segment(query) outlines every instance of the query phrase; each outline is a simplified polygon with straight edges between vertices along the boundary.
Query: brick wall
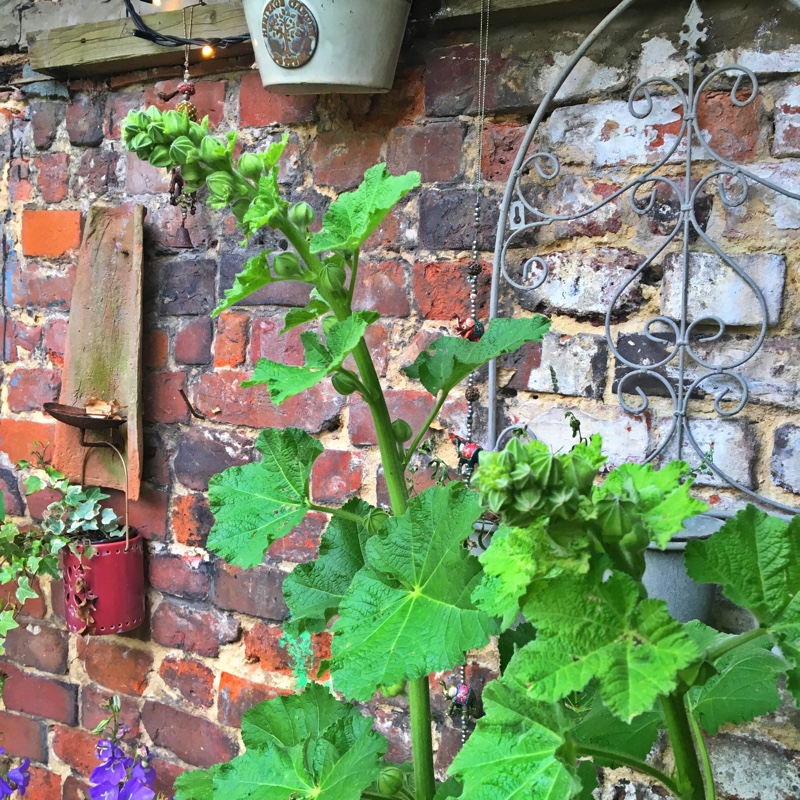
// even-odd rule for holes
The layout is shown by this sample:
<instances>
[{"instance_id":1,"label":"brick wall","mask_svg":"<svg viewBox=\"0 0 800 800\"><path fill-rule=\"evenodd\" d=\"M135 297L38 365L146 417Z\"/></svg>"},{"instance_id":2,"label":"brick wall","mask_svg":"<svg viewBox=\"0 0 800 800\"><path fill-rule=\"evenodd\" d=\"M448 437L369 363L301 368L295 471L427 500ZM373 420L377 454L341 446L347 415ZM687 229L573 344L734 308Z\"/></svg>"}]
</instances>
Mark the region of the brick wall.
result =
<instances>
[{"instance_id":1,"label":"brick wall","mask_svg":"<svg viewBox=\"0 0 800 800\"><path fill-rule=\"evenodd\" d=\"M331 450L316 464L311 487L318 502L342 501L361 488L372 501L385 495L370 422L363 404L338 397L326 383L276 409L262 390L239 387L260 356L299 361L298 331L278 337L286 311L306 301L307 290L290 282L268 287L214 321L208 316L246 258L230 215L201 208L189 223L195 251L170 249L180 216L167 204L165 176L124 153L118 125L129 109L157 101L157 91L174 88L173 72L152 71L96 83L46 84L15 92L0 88L0 170L6 321L0 412L0 481L11 513L35 516L42 508L26 508L13 466L35 440L53 440L54 423L40 412L41 404L58 396L76 253L87 208L134 198L147 206L145 284L145 483L131 520L149 539L148 624L130 635L87 640L65 633L59 584L43 584L40 600L28 603L22 628L10 634L3 668L9 675L0 727L6 749L34 760L33 799L76 798L94 763L91 729L100 719L99 703L115 692L122 695L123 719L154 748L164 789L182 769L228 759L239 751L238 723L251 704L293 689L287 653L280 645L281 581L294 565L313 558L324 519L316 514L271 549L263 566L246 572L228 566L203 550L212 520L205 495L209 478L229 465L248 462L259 427L294 424L320 436ZM393 171L420 169L424 187L387 219L365 250L365 282L357 301L385 315L369 332L395 411L416 424L424 419L432 399L404 379L398 369L468 307L465 270L473 237L471 180L478 152L475 119L476 32L430 29L407 43L395 87L388 96L287 98L267 94L254 72L222 72L201 78L195 102L217 130L240 129L242 148L259 149L288 129L292 135L281 177L291 197L324 210L336 192L354 186L366 168L384 158ZM563 410L575 410L587 431L603 432L613 462L641 458L659 437L658 413L633 418L619 410L615 395L616 370L598 318L607 288L637 265L668 220L639 219L620 201L584 224L565 224L540 237L538 251L548 258L554 280L543 287L539 305L554 316L553 334L507 364L502 373L507 420L530 419L538 433L556 445L568 443ZM706 223L768 283L772 318L765 354L751 367L758 404L734 423L706 422L701 441L713 442L744 482L789 503L800 491L797 351L798 211L760 198L754 211L723 214L718 201L709 203ZM624 99L637 77L661 71L681 75L674 53L681 15L661 11L629 18L567 85L542 135L568 165L566 182L552 190L551 203L564 209L595 200L648 163L675 133L675 113L661 98L654 118L629 128ZM703 124L723 152L798 184L800 52L785 16L764 35L761 18L775 19L773 6L762 1L742 17L716 2L715 52L752 63L765 80L760 102L735 118L724 95L712 95L701 109ZM500 195L532 109L561 64L594 20L575 18L542 24L531 34L501 23L493 31L482 167L487 180L478 236L486 269L479 283L482 309L487 309L491 256ZM650 277L634 288L621 311L619 347L653 347L641 337L641 321L674 301ZM403 703L392 701L372 707L398 758L410 748ZM797 746L790 719L776 714L768 723L772 749L791 754ZM441 732L440 768L445 766L459 740L439 701L436 713ZM458 392L442 413L441 426L463 434L467 407ZM491 657L473 659L473 680L479 685L491 675ZM206 421L193 418L178 392L182 387ZM441 455L455 461L443 434L435 434ZM751 310L728 298L747 327ZM504 298L503 313L514 313L514 298ZM328 643L321 636L314 645L322 657ZM660 265L669 284L672 263ZM271 243L267 233L250 250Z\"/></svg>"}]
</instances>

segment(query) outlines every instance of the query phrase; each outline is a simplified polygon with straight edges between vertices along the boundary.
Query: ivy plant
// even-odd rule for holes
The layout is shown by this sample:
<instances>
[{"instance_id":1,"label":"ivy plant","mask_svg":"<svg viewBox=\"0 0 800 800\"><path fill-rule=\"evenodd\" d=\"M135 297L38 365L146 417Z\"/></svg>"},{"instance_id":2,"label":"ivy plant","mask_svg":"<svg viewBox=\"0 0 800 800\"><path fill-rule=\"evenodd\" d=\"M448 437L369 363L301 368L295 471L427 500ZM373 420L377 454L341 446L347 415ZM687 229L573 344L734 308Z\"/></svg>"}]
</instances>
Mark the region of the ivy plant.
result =
<instances>
[{"instance_id":1,"label":"ivy plant","mask_svg":"<svg viewBox=\"0 0 800 800\"><path fill-rule=\"evenodd\" d=\"M301 429L264 430L257 439L258 461L226 470L211 480L209 498L215 521L207 546L228 561L245 568L259 564L271 543L290 532L310 510L331 515L316 561L298 567L283 584L290 615L285 633L298 637L328 629L333 633L329 688L313 681L297 696L276 698L251 709L242 720L246 752L229 763L183 775L176 784L176 800L380 800L588 798L597 781L593 765L627 765L651 775L684 800L714 797L701 727L711 734L726 722L747 719L777 706L775 690L748 693L744 685L755 667L774 681L786 671L793 687L800 632L793 601L800 570L791 567L790 531L774 529L771 555L734 545L746 523L730 522L731 533L689 550L690 569L697 579L723 582L735 601L757 608L764 627L741 637L725 637L697 623L684 626L670 617L663 602L648 598L642 584L645 549L651 542L663 547L688 518L706 507L691 496L689 467L679 461L659 471L649 466L624 465L596 484L604 460L598 436L556 456L540 443L512 440L501 453L483 453L471 487L456 481L411 495L406 477L410 463L452 389L471 372L527 343L541 341L550 324L541 315L492 321L478 342L443 335L404 370L431 394L429 417L418 430L391 415L364 336L378 313L352 310L363 245L389 211L420 183L418 173L392 177L382 164L369 169L361 186L333 201L317 232L310 232L316 213L305 203L292 204L282 196L277 167L287 136L261 153L235 155L236 133L219 138L181 112L152 109L130 114L121 126L127 148L155 166L181 170L188 192L207 187L210 206L230 209L248 240L265 226L279 231L288 244L285 253L263 252L247 261L215 313L222 312L271 282L294 279L311 285L308 305L287 314L284 332L302 323L312 327L301 334L305 357L302 367L261 359L247 385L264 387L276 405L327 379L341 395L359 394L371 412L391 506L380 510L357 498L339 507L317 506L309 495L310 474L323 446ZM467 651L484 646L497 634L504 673L484 691L485 715L452 766L450 779L438 786L434 776L429 674L465 662ZM387 744L352 701L366 701L377 691L389 697L404 691L409 699L413 763L399 766L384 761ZM464 548L465 541L485 508L504 520L480 559ZM644 761L661 727L667 729L675 756L675 774L664 775ZM773 642L783 647L783 658L769 652ZM741 578L756 565L760 578Z\"/></svg>"}]
</instances>

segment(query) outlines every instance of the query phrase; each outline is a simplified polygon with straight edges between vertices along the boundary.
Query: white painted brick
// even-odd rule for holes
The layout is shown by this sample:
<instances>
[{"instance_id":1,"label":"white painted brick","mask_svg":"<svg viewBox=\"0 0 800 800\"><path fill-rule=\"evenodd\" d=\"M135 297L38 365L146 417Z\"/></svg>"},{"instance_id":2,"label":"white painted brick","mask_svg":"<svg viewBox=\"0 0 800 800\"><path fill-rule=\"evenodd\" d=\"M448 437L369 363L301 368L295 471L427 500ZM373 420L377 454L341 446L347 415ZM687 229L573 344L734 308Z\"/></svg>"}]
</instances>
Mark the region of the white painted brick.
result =
<instances>
[{"instance_id":1,"label":"white painted brick","mask_svg":"<svg viewBox=\"0 0 800 800\"><path fill-rule=\"evenodd\" d=\"M800 83L788 87L782 95L776 99L775 108L775 132L772 149L773 155L777 157L796 156L800 155Z\"/></svg>"},{"instance_id":2,"label":"white painted brick","mask_svg":"<svg viewBox=\"0 0 800 800\"><path fill-rule=\"evenodd\" d=\"M603 393L606 372L607 348L605 337L582 333L574 336L564 336L554 333L546 336L542 343L541 366L530 371L525 384L528 390L572 396L591 397L600 397Z\"/></svg>"},{"instance_id":3,"label":"white painted brick","mask_svg":"<svg viewBox=\"0 0 800 800\"><path fill-rule=\"evenodd\" d=\"M775 431L774 442L771 464L771 476L774 483L796 494L800 494L800 426L793 424L786 424L781 426Z\"/></svg>"}]
</instances>

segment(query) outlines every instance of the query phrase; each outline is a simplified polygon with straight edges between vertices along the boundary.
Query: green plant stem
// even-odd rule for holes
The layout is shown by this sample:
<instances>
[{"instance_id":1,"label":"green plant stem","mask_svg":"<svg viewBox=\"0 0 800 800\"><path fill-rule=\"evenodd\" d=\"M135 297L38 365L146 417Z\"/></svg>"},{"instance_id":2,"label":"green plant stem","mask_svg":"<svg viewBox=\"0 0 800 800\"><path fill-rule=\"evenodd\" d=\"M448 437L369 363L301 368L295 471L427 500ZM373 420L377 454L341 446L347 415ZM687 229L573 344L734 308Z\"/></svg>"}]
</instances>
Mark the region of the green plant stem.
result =
<instances>
[{"instance_id":1,"label":"green plant stem","mask_svg":"<svg viewBox=\"0 0 800 800\"><path fill-rule=\"evenodd\" d=\"M410 719L412 739L412 750L414 758L414 771L416 800L431 800L435 792L435 780L433 762L429 684L426 676L409 681L408 688L410 707Z\"/></svg>"},{"instance_id":2,"label":"green plant stem","mask_svg":"<svg viewBox=\"0 0 800 800\"><path fill-rule=\"evenodd\" d=\"M309 509L327 514L344 519L350 520L364 525L365 520L364 518L356 514L344 510L340 508L321 506L311 503L309 505Z\"/></svg>"},{"instance_id":3,"label":"green plant stem","mask_svg":"<svg viewBox=\"0 0 800 800\"><path fill-rule=\"evenodd\" d=\"M704 778L699 764L691 726L685 705L683 694L676 693L661 697L661 703L676 765L675 778L680 791L677 796L682 800L706 800L704 788Z\"/></svg>"},{"instance_id":4,"label":"green plant stem","mask_svg":"<svg viewBox=\"0 0 800 800\"><path fill-rule=\"evenodd\" d=\"M694 715L689 713L689 720L694 736L696 747L701 759L703 771L705 778L705 787L707 800L716 800L715 785L713 771L708 752L701 728Z\"/></svg>"},{"instance_id":5,"label":"green plant stem","mask_svg":"<svg viewBox=\"0 0 800 800\"><path fill-rule=\"evenodd\" d=\"M715 661L722 656L733 650L759 638L767 635L768 631L760 627L739 635L708 652L706 658L710 661Z\"/></svg>"},{"instance_id":6,"label":"green plant stem","mask_svg":"<svg viewBox=\"0 0 800 800\"><path fill-rule=\"evenodd\" d=\"M404 468L407 467L422 440L437 416L447 398L447 393L442 392L436 402L433 409L424 423L421 427L417 435L407 450L403 463Z\"/></svg>"},{"instance_id":7,"label":"green plant stem","mask_svg":"<svg viewBox=\"0 0 800 800\"><path fill-rule=\"evenodd\" d=\"M612 750L588 746L578 745L576 751L577 757L586 757L599 758L623 765L654 778L664 785L668 790L677 796L681 796L679 787L670 777L645 762L634 758L626 754L622 754Z\"/></svg>"}]
</instances>

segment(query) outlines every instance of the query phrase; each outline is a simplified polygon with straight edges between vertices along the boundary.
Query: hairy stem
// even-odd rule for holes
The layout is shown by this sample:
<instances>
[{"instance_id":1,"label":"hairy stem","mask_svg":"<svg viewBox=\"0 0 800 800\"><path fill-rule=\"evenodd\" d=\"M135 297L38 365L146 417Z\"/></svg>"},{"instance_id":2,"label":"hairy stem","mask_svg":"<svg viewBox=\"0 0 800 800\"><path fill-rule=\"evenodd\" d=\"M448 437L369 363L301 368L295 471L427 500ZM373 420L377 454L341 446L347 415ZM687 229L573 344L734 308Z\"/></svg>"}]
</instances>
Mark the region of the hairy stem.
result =
<instances>
[{"instance_id":1,"label":"hairy stem","mask_svg":"<svg viewBox=\"0 0 800 800\"><path fill-rule=\"evenodd\" d=\"M443 392L440 395L435 404L433 409L424 423L421 427L417 435L409 447L406 453L403 464L406 468L422 440L437 416L447 398L447 394Z\"/></svg>"},{"instance_id":2,"label":"hairy stem","mask_svg":"<svg viewBox=\"0 0 800 800\"><path fill-rule=\"evenodd\" d=\"M677 796L681 796L679 787L671 778L654 767L631 756L602 748L579 745L576 750L577 757L584 757L601 758L613 763L625 766L654 778L664 785L668 790Z\"/></svg>"},{"instance_id":3,"label":"hairy stem","mask_svg":"<svg viewBox=\"0 0 800 800\"><path fill-rule=\"evenodd\" d=\"M311 510L320 512L344 519L350 520L364 525L365 519L357 514L346 511L340 508L321 506L311 503L310 502L309 509Z\"/></svg>"},{"instance_id":4,"label":"hairy stem","mask_svg":"<svg viewBox=\"0 0 800 800\"><path fill-rule=\"evenodd\" d=\"M661 703L676 765L675 778L680 792L676 795L682 800L706 800L703 774L699 764L691 726L682 694L678 693L661 697Z\"/></svg>"},{"instance_id":5,"label":"hairy stem","mask_svg":"<svg viewBox=\"0 0 800 800\"><path fill-rule=\"evenodd\" d=\"M767 631L762 628L757 628L732 638L709 652L706 657L710 661L714 661L731 651L763 636L767 635Z\"/></svg>"},{"instance_id":6,"label":"hairy stem","mask_svg":"<svg viewBox=\"0 0 800 800\"><path fill-rule=\"evenodd\" d=\"M716 800L715 785L713 771L708 752L701 728L693 714L689 713L689 720L694 735L695 743L701 759L703 771L705 779L705 787L707 800Z\"/></svg>"},{"instance_id":7,"label":"hairy stem","mask_svg":"<svg viewBox=\"0 0 800 800\"><path fill-rule=\"evenodd\" d=\"M408 688L410 707L410 719L412 738L412 748L414 759L414 771L416 800L431 800L435 792L435 780L433 764L433 760L429 684L427 676L409 681Z\"/></svg>"}]
</instances>

